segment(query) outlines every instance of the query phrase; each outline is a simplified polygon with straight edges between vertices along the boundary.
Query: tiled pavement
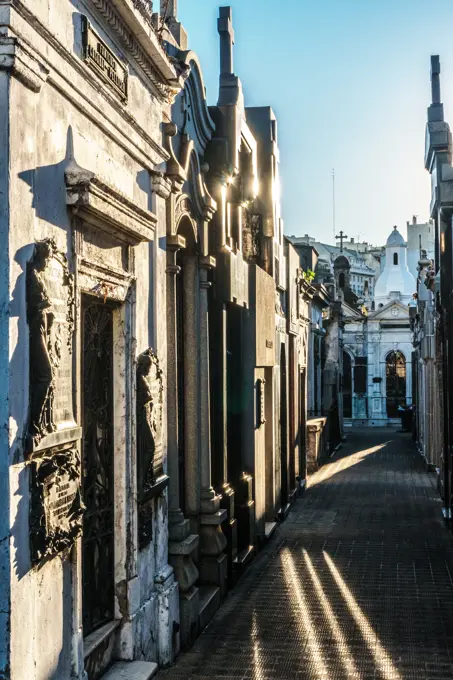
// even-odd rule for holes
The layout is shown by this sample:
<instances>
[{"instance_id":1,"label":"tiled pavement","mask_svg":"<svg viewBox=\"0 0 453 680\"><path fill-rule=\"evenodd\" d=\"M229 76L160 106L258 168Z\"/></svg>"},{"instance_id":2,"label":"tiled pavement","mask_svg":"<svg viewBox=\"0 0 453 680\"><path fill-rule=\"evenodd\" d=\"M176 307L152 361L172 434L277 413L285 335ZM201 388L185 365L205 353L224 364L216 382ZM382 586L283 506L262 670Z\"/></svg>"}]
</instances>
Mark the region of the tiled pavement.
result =
<instances>
[{"instance_id":1,"label":"tiled pavement","mask_svg":"<svg viewBox=\"0 0 453 680\"><path fill-rule=\"evenodd\" d=\"M441 517L441 504L435 486L435 476L425 472L421 459L413 450L409 436L389 430L349 431L347 442L328 464L311 477L306 493L295 505L291 513L190 651L179 658L174 667L158 674L158 680L265 680L288 679L332 680L349 678L393 680L453 680L453 540Z\"/></svg>"}]
</instances>

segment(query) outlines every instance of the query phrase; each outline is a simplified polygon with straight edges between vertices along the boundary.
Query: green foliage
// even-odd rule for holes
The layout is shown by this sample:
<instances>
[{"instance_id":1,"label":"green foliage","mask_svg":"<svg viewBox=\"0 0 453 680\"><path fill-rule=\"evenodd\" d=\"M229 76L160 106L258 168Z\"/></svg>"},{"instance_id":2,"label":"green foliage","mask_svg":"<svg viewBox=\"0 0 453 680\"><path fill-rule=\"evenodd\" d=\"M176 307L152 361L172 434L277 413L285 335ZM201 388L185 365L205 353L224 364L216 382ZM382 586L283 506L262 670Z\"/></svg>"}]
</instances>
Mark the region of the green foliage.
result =
<instances>
[{"instance_id":1,"label":"green foliage","mask_svg":"<svg viewBox=\"0 0 453 680\"><path fill-rule=\"evenodd\" d=\"M309 269L305 272L304 273L304 277L307 282L310 283L314 280L315 276L315 272L310 269Z\"/></svg>"}]
</instances>

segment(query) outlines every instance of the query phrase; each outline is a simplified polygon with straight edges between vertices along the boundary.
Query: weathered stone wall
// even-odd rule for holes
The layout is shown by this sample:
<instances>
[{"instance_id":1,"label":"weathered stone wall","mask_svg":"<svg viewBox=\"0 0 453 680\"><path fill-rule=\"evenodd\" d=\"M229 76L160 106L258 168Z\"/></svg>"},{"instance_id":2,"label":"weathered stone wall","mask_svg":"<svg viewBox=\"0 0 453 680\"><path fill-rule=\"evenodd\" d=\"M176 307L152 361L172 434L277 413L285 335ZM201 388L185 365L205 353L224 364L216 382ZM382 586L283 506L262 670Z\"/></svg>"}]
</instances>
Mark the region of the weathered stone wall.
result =
<instances>
[{"instance_id":1,"label":"weathered stone wall","mask_svg":"<svg viewBox=\"0 0 453 680\"><path fill-rule=\"evenodd\" d=\"M9 385L9 427L11 522L11 635L14 642L11 652L12 675L38 680L83 676L83 632L81 624L81 542L69 553L54 558L38 569L31 565L29 547L29 467L24 461L24 441L29 413L29 331L26 319L25 271L36 241L53 236L60 251L67 254L71 270L77 274L77 261L74 255L75 225L66 204L65 170L73 152L77 163L141 209L157 215L155 241L134 246L136 285L131 277L129 296L116 318L115 440L115 542L116 617L124 621L117 634L117 654L125 659L142 658L167 663L173 656L173 620L177 620L177 588L167 567L167 509L165 492L154 501L152 542L140 553L136 543L134 406L135 356L151 345L157 350L165 376L166 363L165 288L166 255L161 243L166 231L165 202L152 194L150 174L168 157L161 145L162 110L168 108L125 48L119 49L119 35L105 23L105 16L79 0L50 3L45 0L25 2L30 14L6 5L0 8L0 22L27 52L25 75L15 68L0 72L0 141L3 152L0 159L0 183L3 189L9 167L10 186L6 212L0 207L1 235L9 234L0 256L9 256L10 270L8 287L12 298L7 340L5 323L0 320L0 371L9 370L4 379ZM82 14L86 15L95 30L120 60L128 59L128 102L122 104L114 91L87 66L82 57ZM100 229L89 247L91 260L116 270L123 269L120 250ZM77 310L75 343L76 419L80 424L80 314ZM19 110L22 124L14 124ZM8 266L2 267L2 275L8 274ZM164 430L164 458L166 454L166 434ZM0 665L4 647L0 641Z\"/></svg>"}]
</instances>

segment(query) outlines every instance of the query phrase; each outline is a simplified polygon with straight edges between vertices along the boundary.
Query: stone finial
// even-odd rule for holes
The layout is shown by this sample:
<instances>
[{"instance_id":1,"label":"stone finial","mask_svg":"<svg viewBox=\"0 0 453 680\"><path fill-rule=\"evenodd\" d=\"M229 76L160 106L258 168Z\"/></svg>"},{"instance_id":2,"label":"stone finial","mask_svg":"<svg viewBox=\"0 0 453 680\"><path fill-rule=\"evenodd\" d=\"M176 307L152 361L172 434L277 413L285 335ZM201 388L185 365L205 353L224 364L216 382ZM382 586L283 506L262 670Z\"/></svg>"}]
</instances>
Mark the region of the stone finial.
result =
<instances>
[{"instance_id":1,"label":"stone finial","mask_svg":"<svg viewBox=\"0 0 453 680\"><path fill-rule=\"evenodd\" d=\"M160 10L161 16L163 16L166 20L170 18L177 19L178 5L178 0L160 0Z\"/></svg>"},{"instance_id":2,"label":"stone finial","mask_svg":"<svg viewBox=\"0 0 453 680\"><path fill-rule=\"evenodd\" d=\"M234 34L232 23L232 7L220 7L218 23L218 31L220 35L220 74L233 74L233 56Z\"/></svg>"},{"instance_id":3,"label":"stone finial","mask_svg":"<svg viewBox=\"0 0 453 680\"><path fill-rule=\"evenodd\" d=\"M440 76L440 72L441 72L439 55L431 55L431 80L432 100L432 104L441 104Z\"/></svg>"},{"instance_id":4,"label":"stone finial","mask_svg":"<svg viewBox=\"0 0 453 680\"><path fill-rule=\"evenodd\" d=\"M72 186L80 184L89 184L95 175L93 172L79 166L75 159L74 152L73 132L71 126L69 126L67 136L67 162L64 171L66 186Z\"/></svg>"}]
</instances>

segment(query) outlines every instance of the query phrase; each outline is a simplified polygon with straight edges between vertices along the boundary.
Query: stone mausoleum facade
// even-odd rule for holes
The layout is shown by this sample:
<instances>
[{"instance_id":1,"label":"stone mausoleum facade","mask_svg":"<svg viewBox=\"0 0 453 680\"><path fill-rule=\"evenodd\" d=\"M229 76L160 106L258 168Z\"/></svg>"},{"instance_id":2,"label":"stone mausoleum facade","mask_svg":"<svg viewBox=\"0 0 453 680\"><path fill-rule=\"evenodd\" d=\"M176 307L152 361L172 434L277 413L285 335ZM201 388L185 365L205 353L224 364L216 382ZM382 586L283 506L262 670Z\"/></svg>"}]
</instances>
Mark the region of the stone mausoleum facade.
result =
<instances>
[{"instance_id":1,"label":"stone mausoleum facade","mask_svg":"<svg viewBox=\"0 0 453 680\"><path fill-rule=\"evenodd\" d=\"M272 107L246 108L241 83L233 68L234 34L230 7L219 9L221 67L218 102L208 107L201 66L177 17L177 1L125 0L0 0L0 297L0 372L5 395L0 401L1 474L0 531L0 677L18 680L113 680L127 673L144 680L193 642L304 487L307 468L307 393L319 406L326 397L341 424L339 366L324 379L319 358L320 340L330 333L329 357L339 356L341 323L327 288L314 286L299 252L284 238L280 201L278 126Z\"/></svg>"}]
</instances>

